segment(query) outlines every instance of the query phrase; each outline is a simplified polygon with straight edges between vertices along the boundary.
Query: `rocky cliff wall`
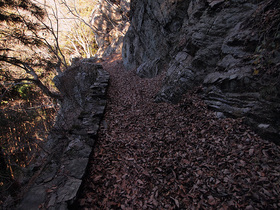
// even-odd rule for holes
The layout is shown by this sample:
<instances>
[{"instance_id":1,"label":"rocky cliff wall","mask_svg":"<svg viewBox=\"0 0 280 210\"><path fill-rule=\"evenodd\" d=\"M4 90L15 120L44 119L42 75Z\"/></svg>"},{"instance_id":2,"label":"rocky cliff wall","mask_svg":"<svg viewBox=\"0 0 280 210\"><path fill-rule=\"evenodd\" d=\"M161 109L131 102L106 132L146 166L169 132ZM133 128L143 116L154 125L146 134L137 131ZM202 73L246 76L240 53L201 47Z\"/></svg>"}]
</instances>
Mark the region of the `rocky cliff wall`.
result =
<instances>
[{"instance_id":1,"label":"rocky cliff wall","mask_svg":"<svg viewBox=\"0 0 280 210\"><path fill-rule=\"evenodd\" d=\"M97 29L98 33L96 33L95 39L99 48L95 56L97 57L108 56L113 53L121 53L123 41L123 38L130 24L129 22L130 0L116 0L118 1L110 0L99 0L96 4L96 6L92 15L92 19L91 24L93 28Z\"/></svg>"},{"instance_id":2,"label":"rocky cliff wall","mask_svg":"<svg viewBox=\"0 0 280 210\"><path fill-rule=\"evenodd\" d=\"M168 101L177 102L182 94L195 87L200 86L202 94L207 104L218 112L219 116L244 117L246 121L262 134L276 143L280 143L280 87L279 83L280 51L280 28L280 10L279 1L275 0L263 1L257 0L142 0L131 0L131 6L130 27L125 36L122 53L125 67L129 70L136 69L140 77L152 77L165 70L165 80L161 90L156 97L156 101Z\"/></svg>"},{"instance_id":3,"label":"rocky cliff wall","mask_svg":"<svg viewBox=\"0 0 280 210\"><path fill-rule=\"evenodd\" d=\"M109 74L102 69L102 66L91 62L93 59L84 59L78 64L69 69L61 75L55 78L55 82L58 88L63 95L63 99L54 129L49 134L47 141L43 144L42 151L38 157L36 157L37 162L31 165L28 170L32 177L29 181L29 189L25 194L21 203L17 209L62 209L68 209L75 200L88 164L89 157L91 153L97 137L97 134L106 104L106 91L109 80Z\"/></svg>"}]
</instances>

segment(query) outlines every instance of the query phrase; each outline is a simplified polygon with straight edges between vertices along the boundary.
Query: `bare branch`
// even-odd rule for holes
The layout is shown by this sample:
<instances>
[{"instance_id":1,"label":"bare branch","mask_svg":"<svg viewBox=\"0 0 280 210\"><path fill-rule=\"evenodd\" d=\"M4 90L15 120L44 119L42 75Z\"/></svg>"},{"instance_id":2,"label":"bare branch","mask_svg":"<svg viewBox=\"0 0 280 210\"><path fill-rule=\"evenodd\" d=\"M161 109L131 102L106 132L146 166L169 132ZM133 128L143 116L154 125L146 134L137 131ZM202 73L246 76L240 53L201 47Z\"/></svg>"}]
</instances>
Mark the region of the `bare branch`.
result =
<instances>
[{"instance_id":1,"label":"bare branch","mask_svg":"<svg viewBox=\"0 0 280 210\"><path fill-rule=\"evenodd\" d=\"M29 66L28 64L24 63L23 62L24 69L27 71L25 72L33 76L34 80L39 80L39 78L37 74L34 70L34 69Z\"/></svg>"},{"instance_id":2,"label":"bare branch","mask_svg":"<svg viewBox=\"0 0 280 210\"><path fill-rule=\"evenodd\" d=\"M100 35L105 33L101 33L97 28L93 26L82 18L76 9L76 8L75 6L73 10L66 2L66 0L63 0L61 1L64 6L65 4L65 6L71 14L75 17L81 22L82 22L90 28L95 34Z\"/></svg>"},{"instance_id":3,"label":"bare branch","mask_svg":"<svg viewBox=\"0 0 280 210\"><path fill-rule=\"evenodd\" d=\"M62 100L62 96L61 95L50 91L49 88L46 87L41 81L42 80L36 79L38 80L29 78L26 78L22 79L14 80L18 82L20 81L29 81L33 83L40 88L43 92L44 93L52 98L53 98L57 99Z\"/></svg>"},{"instance_id":4,"label":"bare branch","mask_svg":"<svg viewBox=\"0 0 280 210\"><path fill-rule=\"evenodd\" d=\"M58 62L63 64L66 69L68 66L64 55L61 50L60 47L58 39L58 35L54 32L52 25L53 27L52 21L48 13L46 12L49 22L49 23L51 26L50 28L43 20L36 17L39 22L45 27L45 29L49 31L52 35L55 40L55 48L52 46L46 38L39 36L35 29L29 28L31 29L29 29L32 33L37 39L42 41L49 50L55 55L58 60ZM21 15L19 10L17 9L18 14L22 21L27 27L28 25L28 24L25 18ZM46 10L47 5L44 5ZM58 21L57 19L57 24L55 25L58 25ZM60 72L62 71L58 71L58 73ZM63 63L62 61L63 59Z\"/></svg>"},{"instance_id":5,"label":"bare branch","mask_svg":"<svg viewBox=\"0 0 280 210\"><path fill-rule=\"evenodd\" d=\"M38 86L45 94L53 98L60 99L61 99L61 95L51 92L41 81L33 68L31 67L26 63L22 61L12 57L8 57L0 55L0 60L11 64L25 70L26 72L26 73L30 74L33 78L16 79L14 80L15 82L28 81L32 82Z\"/></svg>"}]
</instances>

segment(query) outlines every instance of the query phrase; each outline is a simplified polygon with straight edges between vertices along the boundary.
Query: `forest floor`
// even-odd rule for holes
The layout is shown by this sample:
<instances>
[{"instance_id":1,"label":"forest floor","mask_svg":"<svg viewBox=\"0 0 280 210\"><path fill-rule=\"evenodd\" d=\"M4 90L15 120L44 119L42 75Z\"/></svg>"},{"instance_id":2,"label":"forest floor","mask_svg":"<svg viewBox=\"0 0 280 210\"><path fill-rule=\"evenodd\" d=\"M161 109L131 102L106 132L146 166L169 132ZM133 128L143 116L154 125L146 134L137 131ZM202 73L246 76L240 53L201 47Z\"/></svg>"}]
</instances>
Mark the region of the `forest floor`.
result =
<instances>
[{"instance_id":1,"label":"forest floor","mask_svg":"<svg viewBox=\"0 0 280 210\"><path fill-rule=\"evenodd\" d=\"M133 72L125 72L120 55L115 55L102 63L105 70L110 73L110 84L108 92L108 103L103 124L89 164L90 168L84 182L77 204L79 209L224 209L280 209L280 148L274 144L260 138L238 119L225 118L221 119L217 118L214 112L210 111L195 91L190 92L184 96L180 104L155 103L154 98L161 85L163 77L162 75L152 79L141 79Z\"/></svg>"}]
</instances>

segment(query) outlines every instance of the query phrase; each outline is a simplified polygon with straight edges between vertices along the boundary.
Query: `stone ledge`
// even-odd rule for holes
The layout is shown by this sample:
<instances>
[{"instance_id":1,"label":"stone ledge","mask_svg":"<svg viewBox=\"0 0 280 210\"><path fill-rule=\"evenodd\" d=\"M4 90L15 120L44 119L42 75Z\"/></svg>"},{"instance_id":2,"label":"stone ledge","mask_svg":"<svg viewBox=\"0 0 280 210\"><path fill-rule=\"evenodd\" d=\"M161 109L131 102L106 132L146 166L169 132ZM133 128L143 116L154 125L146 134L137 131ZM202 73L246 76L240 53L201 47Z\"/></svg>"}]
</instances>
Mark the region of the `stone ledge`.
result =
<instances>
[{"instance_id":1,"label":"stone ledge","mask_svg":"<svg viewBox=\"0 0 280 210\"><path fill-rule=\"evenodd\" d=\"M80 67L76 67L76 76L72 72L70 78L66 71L62 77L57 79L62 85L66 78L70 79L74 76L77 87L82 89L83 93L78 92L78 96L75 95L76 89L72 92L74 95L68 101L67 97L61 104L61 109L66 109L60 111L60 115L57 120L60 121L64 119L68 120L72 120L62 131L58 133L59 129L51 132L45 145L44 150L49 152L40 155L44 162L41 163L41 169L37 172L37 176L33 183L24 197L17 209L61 209L59 210L67 209L75 200L88 164L89 157L91 153L98 134L99 126L103 116L106 104L106 92L109 81L109 74L103 70L101 66L96 64L91 64L87 62L81 62ZM67 112L73 112L73 110L78 110L74 116L68 117ZM89 74L84 76L79 80L78 75ZM63 90L62 88L61 92L70 92L73 90ZM97 75L94 80L89 80L89 77L93 79L93 75ZM83 101L83 106L75 107ZM61 125L61 122L56 122L56 125ZM87 68L89 72L82 72ZM74 100L79 100L78 103Z\"/></svg>"}]
</instances>

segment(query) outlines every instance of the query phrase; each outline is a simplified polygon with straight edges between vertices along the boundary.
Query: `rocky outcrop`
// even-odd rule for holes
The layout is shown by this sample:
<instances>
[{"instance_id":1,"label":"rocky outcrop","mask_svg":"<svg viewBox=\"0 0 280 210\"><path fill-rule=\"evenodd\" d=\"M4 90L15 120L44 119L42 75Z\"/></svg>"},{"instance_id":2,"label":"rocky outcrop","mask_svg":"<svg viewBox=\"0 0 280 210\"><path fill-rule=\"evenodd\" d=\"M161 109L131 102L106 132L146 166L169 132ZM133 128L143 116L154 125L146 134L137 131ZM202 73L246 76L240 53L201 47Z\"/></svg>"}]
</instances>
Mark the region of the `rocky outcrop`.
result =
<instances>
[{"instance_id":1,"label":"rocky outcrop","mask_svg":"<svg viewBox=\"0 0 280 210\"><path fill-rule=\"evenodd\" d=\"M278 0L263 1L251 0L250 1L236 0L200 0L196 1L188 0L184 1L180 0L133 0L131 4L131 25L124 39L122 55L125 67L129 70L135 69L140 76L151 77L163 71L162 66L167 66L165 80L161 90L156 97L156 101L168 101L177 102L182 94L194 87L201 86L201 93L209 106L219 112L221 116L242 117L262 134L273 141L279 143L280 131L280 87L279 82L280 72L279 68L280 64L280 37L278 28L280 21L280 8Z\"/></svg>"},{"instance_id":2,"label":"rocky outcrop","mask_svg":"<svg viewBox=\"0 0 280 210\"><path fill-rule=\"evenodd\" d=\"M99 0L96 5L96 7L92 15L92 27L96 29L96 35L95 39L97 43L99 49L95 56L97 57L108 56L114 53L121 53L122 46L123 42L123 38L130 25L128 19L130 7L130 0L120 0L116 1L110 0Z\"/></svg>"},{"instance_id":3,"label":"rocky outcrop","mask_svg":"<svg viewBox=\"0 0 280 210\"><path fill-rule=\"evenodd\" d=\"M75 66L69 69L61 75L55 78L55 83L63 95L63 100L61 103L61 108L54 128L51 132L47 140L39 157L35 158L38 162L34 164L33 170L34 174L31 180L31 185L29 190L25 195L18 209L67 209L75 200L88 164L89 157L97 137L97 134L106 104L106 93L109 77L108 73L104 71L100 65L91 62L91 59L85 59Z\"/></svg>"}]
</instances>

